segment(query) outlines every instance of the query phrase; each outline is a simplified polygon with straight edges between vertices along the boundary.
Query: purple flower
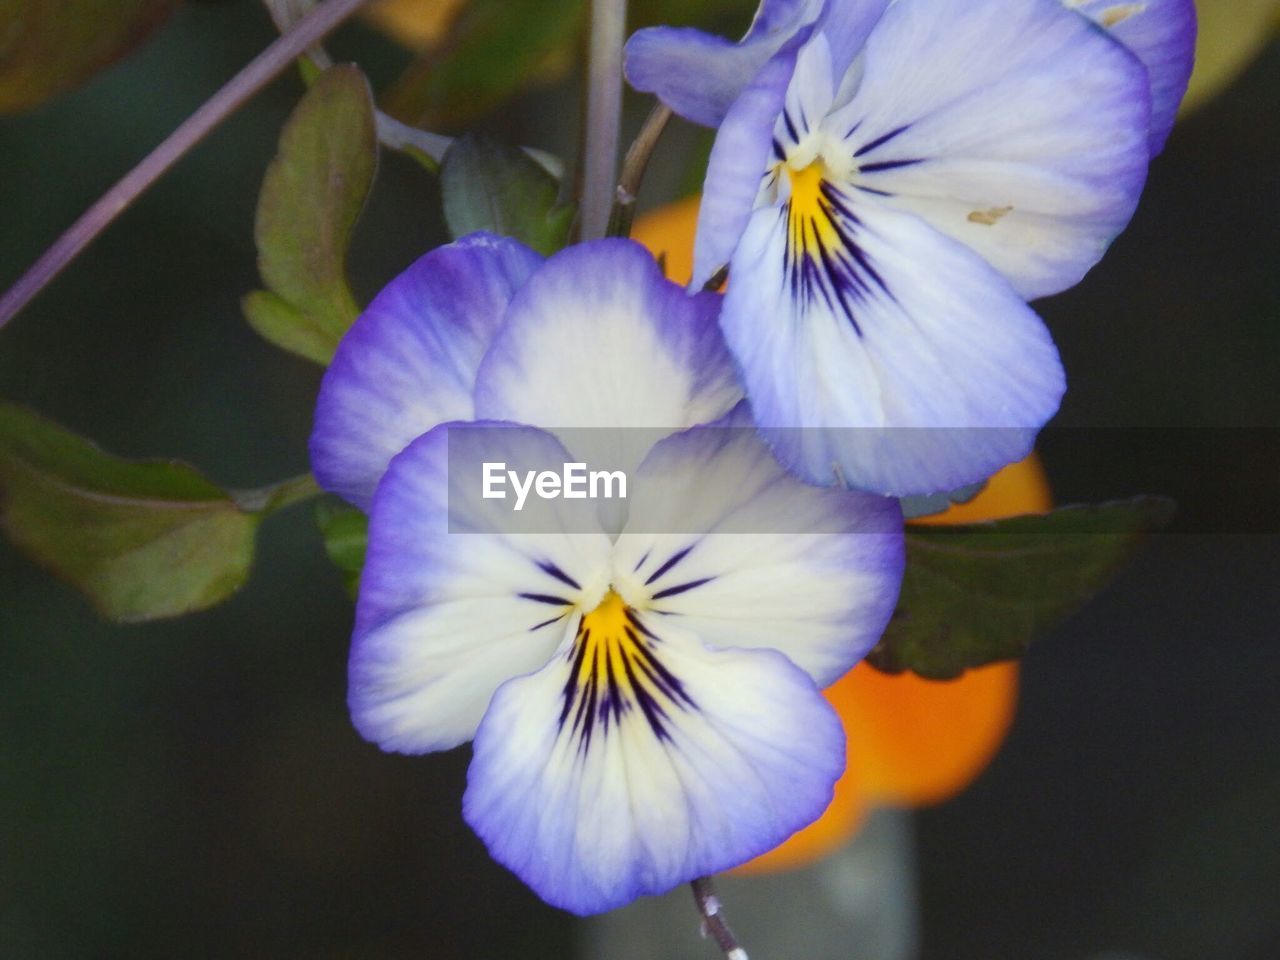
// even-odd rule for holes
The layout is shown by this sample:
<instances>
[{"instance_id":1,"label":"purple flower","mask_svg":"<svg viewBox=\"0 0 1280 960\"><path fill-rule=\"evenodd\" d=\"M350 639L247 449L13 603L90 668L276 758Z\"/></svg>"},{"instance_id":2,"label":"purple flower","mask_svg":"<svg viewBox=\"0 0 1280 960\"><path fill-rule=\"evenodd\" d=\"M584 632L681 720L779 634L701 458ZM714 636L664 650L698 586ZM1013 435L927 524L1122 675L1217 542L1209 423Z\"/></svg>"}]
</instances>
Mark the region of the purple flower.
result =
<instances>
[{"instance_id":1,"label":"purple flower","mask_svg":"<svg viewBox=\"0 0 1280 960\"><path fill-rule=\"evenodd\" d=\"M706 179L695 253L695 288L727 263L731 279L720 321L764 437L784 464L806 479L899 496L931 493L973 483L1028 453L1038 431L1056 411L1066 383L1053 341L1026 301L1076 284L1128 222L1144 183L1151 144L1164 135L1151 124L1151 81L1160 77L1098 25L1056 0L899 0L891 4L833 1L801 18L733 101L720 124ZM1122 16L1118 7L1090 10L1163 65L1185 63L1177 55L1194 31L1179 19L1185 7L1168 2ZM667 63L665 85L699 85L695 60L680 74L675 56L692 42L687 34L641 34L631 40L630 76L646 88Z\"/></svg>"},{"instance_id":2,"label":"purple flower","mask_svg":"<svg viewBox=\"0 0 1280 960\"><path fill-rule=\"evenodd\" d=\"M349 706L359 732L386 750L414 754L447 749L475 738L463 814L494 855L550 903L578 913L595 913L744 862L776 845L823 812L845 761L840 721L818 692L857 662L878 639L894 607L903 565L902 517L892 499L805 485L784 471L749 427L732 363L716 324L719 295L690 295L662 278L652 258L634 243L612 239L571 248L545 261L514 242L478 235L430 253L384 289L342 342L321 389L311 447L314 471L325 487L370 510L369 548L359 594L350 663ZM536 526L520 526L461 466L475 462L547 466L601 456L621 458L633 486L622 516L602 519L560 499L541 505ZM759 532L761 518L785 528Z\"/></svg>"}]
</instances>

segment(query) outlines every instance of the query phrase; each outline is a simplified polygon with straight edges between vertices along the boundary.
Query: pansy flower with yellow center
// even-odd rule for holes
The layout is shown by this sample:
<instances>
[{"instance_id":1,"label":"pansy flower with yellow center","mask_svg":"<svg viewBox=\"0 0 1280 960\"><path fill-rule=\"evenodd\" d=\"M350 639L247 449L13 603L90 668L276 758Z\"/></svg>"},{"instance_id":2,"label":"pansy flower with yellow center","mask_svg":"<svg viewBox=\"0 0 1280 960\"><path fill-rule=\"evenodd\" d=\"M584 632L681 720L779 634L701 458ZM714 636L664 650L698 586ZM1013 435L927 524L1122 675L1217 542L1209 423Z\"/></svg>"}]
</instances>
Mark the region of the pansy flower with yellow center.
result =
<instances>
[{"instance_id":1,"label":"pansy flower with yellow center","mask_svg":"<svg viewBox=\"0 0 1280 960\"><path fill-rule=\"evenodd\" d=\"M942 802L961 792L985 769L1001 745L1013 721L1021 666L1016 660L970 670L952 681L926 680L910 672L894 675L883 673L864 661L822 692L841 718L847 741L846 770L835 786L833 801L820 818L771 851L739 868L738 873L761 873L803 867L842 848L859 829L870 809L878 805L919 806ZM996 473L972 500L954 504L944 495L945 512L913 518L915 523L936 525L969 523L1050 510L1053 504L1047 476L1035 454ZM660 259L671 279L686 283L692 268L692 253L700 198L695 195L638 216L631 235Z\"/></svg>"},{"instance_id":2,"label":"pansy flower with yellow center","mask_svg":"<svg viewBox=\"0 0 1280 960\"><path fill-rule=\"evenodd\" d=\"M720 322L743 375L756 421L781 460L805 478L901 496L952 489L981 479L1028 454L1038 429L1055 413L1066 383L1053 341L1026 301L1077 283L1129 220L1143 184L1152 140L1152 76L1138 57L1090 19L1056 0L898 0L894 3L831 0L817 9L805 4L800 22L734 99L720 124L706 179L692 283L699 287L727 263L731 278ZM688 56L689 33L639 34L630 43L628 75L642 89L697 87L698 59ZM1156 23L1136 10L1114 23ZM718 72L720 62L708 55L701 70Z\"/></svg>"},{"instance_id":3,"label":"pansy flower with yellow center","mask_svg":"<svg viewBox=\"0 0 1280 960\"><path fill-rule=\"evenodd\" d=\"M733 104L764 64L801 30L814 26L826 33L833 47L857 50L889 4L889 0L762 0L747 34L738 43L691 28L652 27L638 31L629 42L627 52L627 77L638 90L654 93L680 116L697 124L718 128ZM1147 70L1152 102L1149 146L1152 157L1162 150L1191 76L1197 29L1195 0L1059 0L1063 5L1091 19L1131 50Z\"/></svg>"},{"instance_id":4,"label":"pansy flower with yellow center","mask_svg":"<svg viewBox=\"0 0 1280 960\"><path fill-rule=\"evenodd\" d=\"M493 854L550 903L585 915L745 862L770 849L823 813L846 761L842 724L819 690L847 672L877 641L895 605L903 564L902 516L897 502L879 496L803 485L777 463L745 417L732 363L716 324L719 295L690 296L662 277L652 256L631 241L607 240L573 247L544 261L514 242L479 235L430 253L384 289L343 340L322 385L310 451L320 483L370 511L369 550L360 585L349 671L349 706L359 732L385 749L408 753L444 750L475 739L462 812ZM627 463L628 498L606 510L559 498L539 503L534 522L516 522L506 502L487 497L475 463L546 467L596 458L603 450Z\"/></svg>"}]
</instances>

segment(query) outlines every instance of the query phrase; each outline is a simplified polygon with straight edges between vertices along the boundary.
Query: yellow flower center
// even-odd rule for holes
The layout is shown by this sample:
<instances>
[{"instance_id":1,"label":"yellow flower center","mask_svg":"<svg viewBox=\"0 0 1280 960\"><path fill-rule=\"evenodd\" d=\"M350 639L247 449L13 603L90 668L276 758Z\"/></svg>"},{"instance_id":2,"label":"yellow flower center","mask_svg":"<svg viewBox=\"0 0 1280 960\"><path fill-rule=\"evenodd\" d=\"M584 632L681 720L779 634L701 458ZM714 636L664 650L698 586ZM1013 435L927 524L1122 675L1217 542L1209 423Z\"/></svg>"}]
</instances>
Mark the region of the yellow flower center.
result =
<instances>
[{"instance_id":1,"label":"yellow flower center","mask_svg":"<svg viewBox=\"0 0 1280 960\"><path fill-rule=\"evenodd\" d=\"M825 164L819 159L798 170L789 166L785 168L791 187L788 221L788 247L793 258L803 255L820 260L822 251L833 252L844 248L844 240L832 217L832 205L823 188L827 181Z\"/></svg>"},{"instance_id":2,"label":"yellow flower center","mask_svg":"<svg viewBox=\"0 0 1280 960\"><path fill-rule=\"evenodd\" d=\"M594 610L582 615L574 645L572 671L564 690L560 724L580 738L580 748L585 752L598 725L605 734L611 725L620 727L627 716L638 710L655 736L666 740L674 711L695 706L678 679L660 662L657 652L662 642L612 588Z\"/></svg>"}]
</instances>

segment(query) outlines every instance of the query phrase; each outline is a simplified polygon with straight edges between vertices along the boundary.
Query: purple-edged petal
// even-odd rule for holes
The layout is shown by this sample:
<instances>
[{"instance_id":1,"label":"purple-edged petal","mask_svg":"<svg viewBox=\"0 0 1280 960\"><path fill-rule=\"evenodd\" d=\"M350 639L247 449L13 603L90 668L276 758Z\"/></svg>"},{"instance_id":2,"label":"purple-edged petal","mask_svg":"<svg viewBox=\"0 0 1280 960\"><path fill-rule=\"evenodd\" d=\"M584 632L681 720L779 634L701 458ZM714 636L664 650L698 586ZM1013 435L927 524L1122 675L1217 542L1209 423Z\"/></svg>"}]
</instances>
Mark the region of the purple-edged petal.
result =
<instances>
[{"instance_id":1,"label":"purple-edged petal","mask_svg":"<svg viewBox=\"0 0 1280 960\"><path fill-rule=\"evenodd\" d=\"M1122 45L1056 0L900 0L889 8L867 42L863 78L852 101L829 118L829 129L853 158L852 183L888 205L919 215L937 229L977 251L1028 299L1056 292L1077 283L1129 221L1145 178L1150 107L1146 71Z\"/></svg>"},{"instance_id":2,"label":"purple-edged petal","mask_svg":"<svg viewBox=\"0 0 1280 960\"><path fill-rule=\"evenodd\" d=\"M1057 352L1044 325L1008 284L973 252L936 232L916 217L881 208L828 186L825 207L808 200L793 218L785 207L757 210L734 259L721 320L728 342L739 362L756 419L773 450L785 464L815 483L843 482L854 488L896 496L949 490L981 479L1028 453L1039 428L1055 413L1065 384Z\"/></svg>"},{"instance_id":3,"label":"purple-edged petal","mask_svg":"<svg viewBox=\"0 0 1280 960\"><path fill-rule=\"evenodd\" d=\"M596 603L607 587L609 540L602 532L586 533L579 502L540 501L539 532L517 533L509 502L483 498L482 477L463 468L488 459L521 469L560 464L571 459L554 437L533 428L486 424L444 424L415 441L392 461L373 501L367 558L361 581L349 669L349 707L361 735L388 750L413 754L450 748L472 737L494 691L507 679L541 669L564 640L575 603Z\"/></svg>"},{"instance_id":4,"label":"purple-edged petal","mask_svg":"<svg viewBox=\"0 0 1280 960\"><path fill-rule=\"evenodd\" d=\"M715 294L690 295L664 278L650 253L633 241L613 239L580 244L556 254L524 285L512 301L506 321L484 361L477 379L476 408L479 417L537 424L548 429L600 427L619 433L622 428L663 428L670 431L717 419L741 399L741 388L716 322L720 299Z\"/></svg>"},{"instance_id":5,"label":"purple-edged petal","mask_svg":"<svg viewBox=\"0 0 1280 960\"><path fill-rule=\"evenodd\" d=\"M640 92L652 93L675 112L691 122L714 128L723 121L731 105L751 81L755 74L799 28L814 18L820 5L816 0L764 0L747 35L738 43L691 28L654 27L637 31L625 45L625 73L630 84Z\"/></svg>"},{"instance_id":6,"label":"purple-edged petal","mask_svg":"<svg viewBox=\"0 0 1280 960\"><path fill-rule=\"evenodd\" d=\"M1141 2L1119 2L1115 0L1064 0L1067 6L1087 16L1107 29L1142 61L1149 75L1152 104L1149 151L1152 158L1161 151L1171 130L1192 72L1197 28L1194 0L1145 0Z\"/></svg>"},{"instance_id":7,"label":"purple-edged petal","mask_svg":"<svg viewBox=\"0 0 1280 960\"><path fill-rule=\"evenodd\" d=\"M629 522L615 545L612 581L618 592L692 631L711 647L778 649L824 687L842 676L877 643L895 607L904 564L903 520L896 500L848 490L813 487L786 473L750 427L699 427L658 443L633 477Z\"/></svg>"},{"instance_id":8,"label":"purple-edged petal","mask_svg":"<svg viewBox=\"0 0 1280 960\"><path fill-rule=\"evenodd\" d=\"M789 84L794 73L799 49L808 35L807 29L786 44L757 74L734 103L719 129L710 155L696 231L691 289L700 289L731 257L760 194L762 180L774 158L773 133L783 109Z\"/></svg>"},{"instance_id":9,"label":"purple-edged petal","mask_svg":"<svg viewBox=\"0 0 1280 960\"><path fill-rule=\"evenodd\" d=\"M312 468L322 487L367 510L375 488L391 459L416 437L447 420L472 418L475 375L515 291L542 260L539 256L516 241L478 234L427 253L383 289L344 337L322 382L310 444Z\"/></svg>"},{"instance_id":10,"label":"purple-edged petal","mask_svg":"<svg viewBox=\"0 0 1280 960\"><path fill-rule=\"evenodd\" d=\"M477 734L464 802L464 815L495 856L549 903L579 914L598 913L739 864L767 850L822 814L844 764L844 738L839 720L806 674L774 651L710 651L675 624L647 614L614 615L606 611L584 617L585 630L541 673L507 683L499 690Z\"/></svg>"}]
</instances>

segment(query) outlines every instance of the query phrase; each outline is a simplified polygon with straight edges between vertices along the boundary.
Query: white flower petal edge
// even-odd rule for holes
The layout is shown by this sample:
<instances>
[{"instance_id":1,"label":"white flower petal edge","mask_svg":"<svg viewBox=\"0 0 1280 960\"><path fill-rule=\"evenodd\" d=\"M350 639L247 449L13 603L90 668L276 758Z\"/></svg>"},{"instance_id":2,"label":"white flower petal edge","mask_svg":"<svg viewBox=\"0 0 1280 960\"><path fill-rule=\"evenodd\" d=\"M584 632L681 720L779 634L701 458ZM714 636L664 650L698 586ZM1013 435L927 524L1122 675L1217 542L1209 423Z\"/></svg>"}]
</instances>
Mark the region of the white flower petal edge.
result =
<instances>
[{"instance_id":1,"label":"white flower petal edge","mask_svg":"<svg viewBox=\"0 0 1280 960\"><path fill-rule=\"evenodd\" d=\"M613 909L641 895L662 893L683 882L733 867L767 850L822 814L844 763L844 735L838 718L807 676L776 651L707 651L693 636L653 616L627 612L618 604L582 618L573 641L540 673L503 685L477 733L463 813L493 855L551 904L582 915Z\"/></svg>"},{"instance_id":2,"label":"white flower petal edge","mask_svg":"<svg viewBox=\"0 0 1280 960\"><path fill-rule=\"evenodd\" d=\"M895 607L904 564L903 520L896 500L851 491L815 488L787 473L749 427L698 428L664 440L654 448L635 475L628 522L614 548L612 581L623 595L648 597L646 608L692 632L711 647L777 649L825 688L860 660L880 638Z\"/></svg>"},{"instance_id":3,"label":"white flower petal edge","mask_svg":"<svg viewBox=\"0 0 1280 960\"><path fill-rule=\"evenodd\" d=\"M467 442L466 459L543 466L572 459L555 438L535 429L510 425L458 423L440 425L414 442L393 460L373 500L366 563L361 581L349 667L349 707L360 734L390 751L419 753L450 748L471 738L496 688L507 679L541 669L564 640L572 605L598 603L608 576L609 539L601 532L583 533L582 515L563 501L542 502L538 518L544 533L512 533L506 501L483 500L480 477L450 471L451 429Z\"/></svg>"},{"instance_id":4,"label":"white flower petal edge","mask_svg":"<svg viewBox=\"0 0 1280 960\"><path fill-rule=\"evenodd\" d=\"M310 447L312 467L322 487L367 510L377 484L391 459L415 438L443 421L472 418L475 375L514 293L541 262L540 256L517 242L484 234L475 234L424 255L382 290L343 338L321 384Z\"/></svg>"}]
</instances>

